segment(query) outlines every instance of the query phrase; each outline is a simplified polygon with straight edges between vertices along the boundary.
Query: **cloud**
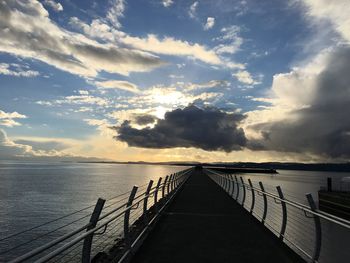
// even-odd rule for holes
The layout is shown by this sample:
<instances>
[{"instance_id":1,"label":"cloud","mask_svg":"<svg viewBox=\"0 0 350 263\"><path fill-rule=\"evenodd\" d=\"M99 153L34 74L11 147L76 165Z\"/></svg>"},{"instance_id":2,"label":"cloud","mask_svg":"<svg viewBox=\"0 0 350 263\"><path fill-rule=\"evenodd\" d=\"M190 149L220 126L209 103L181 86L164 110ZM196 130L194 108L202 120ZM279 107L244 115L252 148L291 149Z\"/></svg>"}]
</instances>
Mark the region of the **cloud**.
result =
<instances>
[{"instance_id":1,"label":"cloud","mask_svg":"<svg viewBox=\"0 0 350 263\"><path fill-rule=\"evenodd\" d=\"M14 64L0 63L0 74L18 77L35 77L39 75L39 73L38 71L28 70L24 70L20 65Z\"/></svg>"},{"instance_id":2,"label":"cloud","mask_svg":"<svg viewBox=\"0 0 350 263\"><path fill-rule=\"evenodd\" d=\"M185 91L190 91L207 88L222 87L226 87L230 86L230 82L222 80L211 80L211 81L203 83L195 83L187 85L185 85Z\"/></svg>"},{"instance_id":3,"label":"cloud","mask_svg":"<svg viewBox=\"0 0 350 263\"><path fill-rule=\"evenodd\" d=\"M59 99L51 101L37 101L36 104L48 106L59 105L65 104L74 105L93 105L102 106L106 106L110 105L108 99L91 95L73 95L69 96L66 96L61 99Z\"/></svg>"},{"instance_id":4,"label":"cloud","mask_svg":"<svg viewBox=\"0 0 350 263\"><path fill-rule=\"evenodd\" d=\"M63 11L63 8L61 4L56 2L52 0L45 0L44 3L46 5L51 7L54 11L59 12Z\"/></svg>"},{"instance_id":5,"label":"cloud","mask_svg":"<svg viewBox=\"0 0 350 263\"><path fill-rule=\"evenodd\" d=\"M84 120L87 124L91 126L95 126L102 136L103 135L108 136L112 136L113 134L112 129L111 131L112 124L106 119L84 119Z\"/></svg>"},{"instance_id":6,"label":"cloud","mask_svg":"<svg viewBox=\"0 0 350 263\"><path fill-rule=\"evenodd\" d=\"M350 2L347 0L339 0L335 1L323 0L301 0L306 5L307 9L307 16L314 18L318 22L317 20L328 20L332 24L335 29L342 37L348 41L350 41L350 26L349 28L350 20L349 14L350 10Z\"/></svg>"},{"instance_id":7,"label":"cloud","mask_svg":"<svg viewBox=\"0 0 350 263\"><path fill-rule=\"evenodd\" d=\"M47 11L39 1L30 1L23 3L5 0L0 2L0 27L3 28L0 40L0 52L10 53L17 56L36 59L68 72L82 76L93 77L97 75L99 71L106 71L110 73L116 73L127 75L131 72L146 72L165 64L159 58L146 52L128 48L121 48L112 43L100 43L84 36L61 28L50 19Z\"/></svg>"},{"instance_id":8,"label":"cloud","mask_svg":"<svg viewBox=\"0 0 350 263\"><path fill-rule=\"evenodd\" d=\"M121 23L120 23L119 19L124 16L125 6L125 1L123 0L110 0L110 5L109 10L106 17L111 22L114 27L119 28L121 27Z\"/></svg>"},{"instance_id":9,"label":"cloud","mask_svg":"<svg viewBox=\"0 0 350 263\"><path fill-rule=\"evenodd\" d=\"M197 13L197 8L199 3L197 2L199 1L195 1L190 7L188 13L190 17L194 19L195 17L196 19Z\"/></svg>"},{"instance_id":10,"label":"cloud","mask_svg":"<svg viewBox=\"0 0 350 263\"><path fill-rule=\"evenodd\" d=\"M60 151L66 149L70 147L71 146L67 144L62 142L56 141L39 141L23 139L17 139L19 140L14 140L14 143L18 145L18 144L23 145L27 145L33 148L32 149L32 150L37 151Z\"/></svg>"},{"instance_id":11,"label":"cloud","mask_svg":"<svg viewBox=\"0 0 350 263\"><path fill-rule=\"evenodd\" d=\"M23 119L28 117L24 115L17 112L13 112L11 113L5 112L1 110L0 111L0 125L8 127L20 126L22 124L18 122L13 119Z\"/></svg>"},{"instance_id":12,"label":"cloud","mask_svg":"<svg viewBox=\"0 0 350 263\"><path fill-rule=\"evenodd\" d=\"M94 84L101 88L110 89L119 89L129 91L135 93L141 92L140 91L136 85L127 81L115 80L109 80L107 81L98 81L94 82Z\"/></svg>"},{"instance_id":13,"label":"cloud","mask_svg":"<svg viewBox=\"0 0 350 263\"><path fill-rule=\"evenodd\" d=\"M126 142L129 146L147 148L168 148L183 147L187 148L191 147L198 148L208 151L223 151L228 152L240 150L246 145L246 138L243 129L238 127L239 123L244 119L243 115L236 113L226 113L214 108L200 108L192 105L182 109L177 109L166 113L164 119L159 119L153 128L136 129L131 127L130 121L126 121L121 125L113 128L119 133L115 137L118 141Z\"/></svg>"},{"instance_id":14,"label":"cloud","mask_svg":"<svg viewBox=\"0 0 350 263\"><path fill-rule=\"evenodd\" d=\"M213 17L208 17L205 25L204 26L204 30L208 30L212 28L213 28L213 27L215 23L215 18Z\"/></svg>"},{"instance_id":15,"label":"cloud","mask_svg":"<svg viewBox=\"0 0 350 263\"><path fill-rule=\"evenodd\" d=\"M171 74L170 73L169 78L176 79L183 79L184 77L184 75L177 75Z\"/></svg>"},{"instance_id":16,"label":"cloud","mask_svg":"<svg viewBox=\"0 0 350 263\"><path fill-rule=\"evenodd\" d=\"M128 35L120 39L123 43L132 47L138 49L159 54L181 56L186 56L200 60L206 63L217 65L222 64L221 60L214 51L210 50L206 47L197 43L191 43L187 41L178 40L171 37L164 37L163 39L159 39L156 35L150 34L145 38L141 38L129 36Z\"/></svg>"},{"instance_id":17,"label":"cloud","mask_svg":"<svg viewBox=\"0 0 350 263\"><path fill-rule=\"evenodd\" d=\"M50 161L101 161L101 159L95 158L83 157L76 155L68 154L64 151L71 146L70 144L57 140L37 138L35 139L18 139L14 141L9 138L4 130L0 129L0 160L27 160Z\"/></svg>"},{"instance_id":18,"label":"cloud","mask_svg":"<svg viewBox=\"0 0 350 263\"><path fill-rule=\"evenodd\" d=\"M12 157L27 155L31 153L31 149L30 146L23 145L15 143L8 138L7 135L4 130L0 129L0 159L4 160L14 158Z\"/></svg>"},{"instance_id":19,"label":"cloud","mask_svg":"<svg viewBox=\"0 0 350 263\"><path fill-rule=\"evenodd\" d=\"M96 39L101 39L119 43L124 46L157 54L177 56L185 56L200 60L206 63L218 65L223 63L214 50L210 50L206 46L196 43L192 43L166 36L161 38L154 34L149 34L145 37L136 37L125 33L107 25L103 21L96 19L89 25L77 18L74 17L70 19L70 24L76 28L84 32L84 34Z\"/></svg>"},{"instance_id":20,"label":"cloud","mask_svg":"<svg viewBox=\"0 0 350 263\"><path fill-rule=\"evenodd\" d=\"M183 83L179 84L175 84L170 86L158 85L149 88L140 93L136 96L131 97L127 99L127 104L134 107L143 108L152 108L161 107L161 109L169 110L174 108L183 107L198 100L205 101L208 103L213 101L223 96L223 94L218 92L202 92L198 94L192 94L185 90L186 84ZM165 111L157 109L156 117L162 118Z\"/></svg>"},{"instance_id":21,"label":"cloud","mask_svg":"<svg viewBox=\"0 0 350 263\"><path fill-rule=\"evenodd\" d=\"M184 56L193 59L199 60L206 63L232 69L242 69L246 68L243 64L234 62L230 58L226 58L220 55L227 54L232 54L238 51L244 40L239 35L240 27L234 25L220 29L222 36L212 39L221 43L213 48L197 43L193 43L172 37L166 36L160 37L154 34L148 34L144 37L136 37L121 31L118 29L106 23L105 19L94 19L89 25L76 17L71 17L69 23L74 27L81 31L87 36L94 39L98 39L113 43L117 43L121 46L161 55ZM208 19L210 25L214 22L213 18Z\"/></svg>"},{"instance_id":22,"label":"cloud","mask_svg":"<svg viewBox=\"0 0 350 263\"><path fill-rule=\"evenodd\" d=\"M162 0L162 3L164 7L169 7L175 2L172 0Z\"/></svg>"},{"instance_id":23,"label":"cloud","mask_svg":"<svg viewBox=\"0 0 350 263\"><path fill-rule=\"evenodd\" d=\"M241 71L236 72L232 74L239 82L250 85L256 85L262 83L259 81L254 80L250 73L249 72L245 70L241 70Z\"/></svg>"},{"instance_id":24,"label":"cloud","mask_svg":"<svg viewBox=\"0 0 350 263\"><path fill-rule=\"evenodd\" d=\"M78 90L78 93L81 95L89 95L89 91L87 90Z\"/></svg>"},{"instance_id":25,"label":"cloud","mask_svg":"<svg viewBox=\"0 0 350 263\"><path fill-rule=\"evenodd\" d=\"M318 73L316 72L306 78L301 75L297 75L294 71L293 75L288 75L286 80L295 78L294 82L300 85L292 87L297 90L294 95L297 100L298 95L302 102L293 110L287 111L284 118L274 121L256 124L250 127L260 132L261 138L253 142L253 145L257 145L263 149L286 152L309 153L319 156L335 158L350 158L350 122L348 116L350 109L350 78L348 71L350 64L350 47L343 47L335 50L326 56L325 67ZM291 101L281 100L282 102L294 104Z\"/></svg>"},{"instance_id":26,"label":"cloud","mask_svg":"<svg viewBox=\"0 0 350 263\"><path fill-rule=\"evenodd\" d=\"M235 25L230 25L232 26L222 28L220 31L222 35L213 39L214 41L223 42L214 47L215 52L218 54L233 54L237 52L240 48L243 43L243 38L239 36L241 29L240 27Z\"/></svg>"},{"instance_id":27,"label":"cloud","mask_svg":"<svg viewBox=\"0 0 350 263\"><path fill-rule=\"evenodd\" d=\"M155 116L147 114L139 114L135 116L134 121L136 124L141 125L145 125L154 123L157 119Z\"/></svg>"}]
</instances>

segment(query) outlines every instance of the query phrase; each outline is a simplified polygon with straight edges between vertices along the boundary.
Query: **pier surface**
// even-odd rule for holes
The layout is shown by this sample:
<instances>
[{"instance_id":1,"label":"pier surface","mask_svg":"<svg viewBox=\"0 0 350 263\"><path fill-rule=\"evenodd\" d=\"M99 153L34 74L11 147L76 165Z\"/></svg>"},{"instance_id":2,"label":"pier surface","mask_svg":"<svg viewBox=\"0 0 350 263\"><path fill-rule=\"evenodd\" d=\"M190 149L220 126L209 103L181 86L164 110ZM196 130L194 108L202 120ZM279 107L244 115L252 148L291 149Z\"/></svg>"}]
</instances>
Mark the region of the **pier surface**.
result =
<instances>
[{"instance_id":1,"label":"pier surface","mask_svg":"<svg viewBox=\"0 0 350 263\"><path fill-rule=\"evenodd\" d=\"M239 205L213 181L200 170L195 170L178 194L172 203L165 211L160 220L135 255L131 262L155 263L160 262L257 262L276 262L280 263L289 262L304 262L301 258L283 243L257 220Z\"/></svg>"}]
</instances>

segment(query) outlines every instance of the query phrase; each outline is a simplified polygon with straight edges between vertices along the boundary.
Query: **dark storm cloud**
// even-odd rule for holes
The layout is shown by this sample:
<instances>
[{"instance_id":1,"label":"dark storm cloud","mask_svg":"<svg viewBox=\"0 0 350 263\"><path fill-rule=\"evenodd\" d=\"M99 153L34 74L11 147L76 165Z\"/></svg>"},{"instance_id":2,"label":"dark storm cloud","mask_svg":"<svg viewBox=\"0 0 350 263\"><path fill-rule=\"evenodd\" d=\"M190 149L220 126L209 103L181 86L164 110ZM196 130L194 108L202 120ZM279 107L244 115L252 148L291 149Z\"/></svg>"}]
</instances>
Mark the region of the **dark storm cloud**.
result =
<instances>
[{"instance_id":1,"label":"dark storm cloud","mask_svg":"<svg viewBox=\"0 0 350 263\"><path fill-rule=\"evenodd\" d=\"M238 124L245 118L242 114L234 113L229 113L223 112L215 108L200 108L192 105L182 109L177 109L166 113L165 118L158 121L154 128L145 128L139 130L131 127L129 121L125 121L121 126L114 128L118 133L115 139L128 143L129 146L148 148L162 148L189 147L200 148L209 151L224 151L229 152L242 149L246 143L246 138L243 129L238 128Z\"/></svg>"},{"instance_id":2,"label":"dark storm cloud","mask_svg":"<svg viewBox=\"0 0 350 263\"><path fill-rule=\"evenodd\" d=\"M295 152L307 152L330 157L350 157L350 57L350 47L336 50L331 56L325 69L319 76L317 80L317 91L309 107L293 112L293 116L297 116L296 120L287 119L282 121L257 125L254 128L261 131L264 139L260 141L254 141L250 142L250 148L257 149L262 147L267 150L271 150Z\"/></svg>"},{"instance_id":3,"label":"dark storm cloud","mask_svg":"<svg viewBox=\"0 0 350 263\"><path fill-rule=\"evenodd\" d=\"M143 114L145 115L136 115L134 119L134 122L140 125L145 125L154 123L157 119L155 116L151 115Z\"/></svg>"}]
</instances>

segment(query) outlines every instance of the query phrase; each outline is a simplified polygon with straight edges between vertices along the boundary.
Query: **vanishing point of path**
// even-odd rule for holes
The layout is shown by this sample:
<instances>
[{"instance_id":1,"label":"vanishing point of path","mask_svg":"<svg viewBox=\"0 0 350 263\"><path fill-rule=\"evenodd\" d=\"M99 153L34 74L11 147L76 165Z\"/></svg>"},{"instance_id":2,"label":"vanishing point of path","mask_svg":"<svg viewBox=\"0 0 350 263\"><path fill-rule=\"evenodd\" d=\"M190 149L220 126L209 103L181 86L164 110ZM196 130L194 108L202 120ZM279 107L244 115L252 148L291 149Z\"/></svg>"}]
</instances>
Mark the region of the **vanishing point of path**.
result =
<instances>
[{"instance_id":1,"label":"vanishing point of path","mask_svg":"<svg viewBox=\"0 0 350 263\"><path fill-rule=\"evenodd\" d=\"M162 217L136 254L131 262L153 263L184 262L236 262L240 263L247 262L271 263L300 262L304 261L237 203L205 174L200 170L195 170L173 201L171 205L167 208Z\"/></svg>"}]
</instances>

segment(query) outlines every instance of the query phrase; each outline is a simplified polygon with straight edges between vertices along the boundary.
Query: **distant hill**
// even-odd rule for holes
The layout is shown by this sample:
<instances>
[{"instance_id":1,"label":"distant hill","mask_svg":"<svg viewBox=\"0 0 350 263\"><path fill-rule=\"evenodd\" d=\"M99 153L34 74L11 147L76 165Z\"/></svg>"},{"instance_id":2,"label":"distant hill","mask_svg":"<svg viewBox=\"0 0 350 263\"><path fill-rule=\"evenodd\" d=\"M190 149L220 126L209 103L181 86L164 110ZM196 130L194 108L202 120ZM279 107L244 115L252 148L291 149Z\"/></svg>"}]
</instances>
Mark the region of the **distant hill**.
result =
<instances>
[{"instance_id":1,"label":"distant hill","mask_svg":"<svg viewBox=\"0 0 350 263\"><path fill-rule=\"evenodd\" d=\"M286 170L294 170L317 171L327 171L346 172L350 172L350 163L291 163L269 162L264 163L244 162L240 162L236 163L211 163L203 164L201 165L215 166L219 166L237 168L256 168L265 169Z\"/></svg>"},{"instance_id":2,"label":"distant hill","mask_svg":"<svg viewBox=\"0 0 350 263\"><path fill-rule=\"evenodd\" d=\"M104 161L86 161L89 163L107 163L130 164L135 164L158 165L167 165L190 166L194 166L198 165L207 166L217 166L231 168L255 168L264 169L287 170L294 170L317 171L325 171L346 172L350 172L350 163L291 163L269 162L262 163L248 162L219 162L211 163L189 162L146 162L142 161L132 162L105 161Z\"/></svg>"}]
</instances>

